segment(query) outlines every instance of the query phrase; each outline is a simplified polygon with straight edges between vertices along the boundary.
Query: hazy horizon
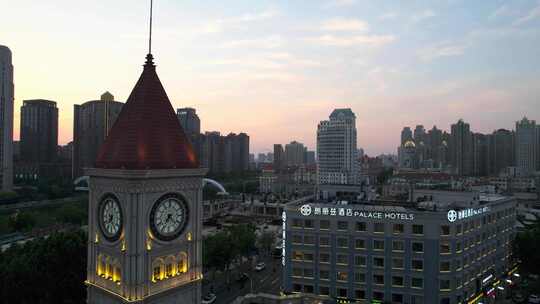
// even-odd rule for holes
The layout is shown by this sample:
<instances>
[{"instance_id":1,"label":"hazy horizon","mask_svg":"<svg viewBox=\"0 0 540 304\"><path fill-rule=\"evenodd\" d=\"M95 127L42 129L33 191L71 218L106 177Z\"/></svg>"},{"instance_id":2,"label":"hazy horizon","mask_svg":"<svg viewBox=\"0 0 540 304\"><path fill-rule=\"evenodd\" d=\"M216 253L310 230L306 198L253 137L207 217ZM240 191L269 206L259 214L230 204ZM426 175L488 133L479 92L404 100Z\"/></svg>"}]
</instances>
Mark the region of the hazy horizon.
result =
<instances>
[{"instance_id":1,"label":"hazy horizon","mask_svg":"<svg viewBox=\"0 0 540 304\"><path fill-rule=\"evenodd\" d=\"M370 155L396 152L402 127L422 124L428 130L434 125L445 131L461 117L470 124L473 131L487 133L500 128L512 129L523 116L540 121L540 1L495 1L476 3L454 0L436 2L418 1L397 4L389 1L371 2L356 0L308 1L272 1L211 3L162 1L155 0L153 52L158 73L174 108L193 107L197 109L203 131L246 132L250 137L251 153L270 152L274 143L284 144L296 139L314 150L318 121L327 119L333 108L351 108L357 117L358 145ZM57 1L54 6L47 2L27 1L8 2L1 0L5 9L0 14L0 44L8 46L12 51L15 74L15 139L19 134L19 116L22 100L42 98L57 101L59 109L59 145L71 141L73 125L73 105L96 99L105 91L111 92L118 101L125 102L141 72L147 50L148 1L83 2Z\"/></svg>"}]
</instances>

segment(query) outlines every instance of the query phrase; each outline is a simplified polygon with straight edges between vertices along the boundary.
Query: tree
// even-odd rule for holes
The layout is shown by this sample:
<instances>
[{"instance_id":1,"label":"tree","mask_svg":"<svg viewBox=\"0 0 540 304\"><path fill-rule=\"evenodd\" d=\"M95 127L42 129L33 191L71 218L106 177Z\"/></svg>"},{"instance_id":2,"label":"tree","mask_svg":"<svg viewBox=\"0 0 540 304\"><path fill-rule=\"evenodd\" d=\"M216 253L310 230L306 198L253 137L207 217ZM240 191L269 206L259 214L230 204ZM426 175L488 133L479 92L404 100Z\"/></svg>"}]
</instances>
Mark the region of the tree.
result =
<instances>
[{"instance_id":1,"label":"tree","mask_svg":"<svg viewBox=\"0 0 540 304\"><path fill-rule=\"evenodd\" d=\"M245 257L249 256L256 248L256 240L255 227L250 224L238 224L240 225L235 225L229 228L229 233L231 242L236 246L237 250L235 250L237 257Z\"/></svg>"},{"instance_id":2,"label":"tree","mask_svg":"<svg viewBox=\"0 0 540 304\"><path fill-rule=\"evenodd\" d=\"M64 233L56 233L51 235L46 239L42 238L28 242L21 246L14 245L0 255L0 297L3 302L15 304L22 303L84 303L86 296L86 288L83 282L86 276L87 236L83 231Z\"/></svg>"},{"instance_id":3,"label":"tree","mask_svg":"<svg viewBox=\"0 0 540 304\"><path fill-rule=\"evenodd\" d=\"M31 230L34 226L35 224L35 220L33 216L28 212L25 211L21 212L18 209L14 214L9 217L8 222L8 226L11 230L16 231L22 232Z\"/></svg>"},{"instance_id":4,"label":"tree","mask_svg":"<svg viewBox=\"0 0 540 304\"><path fill-rule=\"evenodd\" d=\"M273 247L274 243L276 239L275 233L271 232L263 232L257 241L258 246L265 254L269 254L271 251Z\"/></svg>"}]
</instances>

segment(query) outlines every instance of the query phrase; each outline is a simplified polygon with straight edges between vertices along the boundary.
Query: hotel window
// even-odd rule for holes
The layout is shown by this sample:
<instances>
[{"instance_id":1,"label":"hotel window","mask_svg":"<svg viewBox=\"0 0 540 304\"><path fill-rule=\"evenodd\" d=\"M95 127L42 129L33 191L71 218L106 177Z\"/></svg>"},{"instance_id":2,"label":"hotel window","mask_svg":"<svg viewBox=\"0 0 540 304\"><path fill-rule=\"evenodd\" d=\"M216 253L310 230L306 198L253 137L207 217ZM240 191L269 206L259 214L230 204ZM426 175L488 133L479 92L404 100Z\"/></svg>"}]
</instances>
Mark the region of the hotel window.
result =
<instances>
[{"instance_id":1,"label":"hotel window","mask_svg":"<svg viewBox=\"0 0 540 304\"><path fill-rule=\"evenodd\" d=\"M302 290L302 285L300 284L293 284L293 291L296 292L301 292Z\"/></svg>"},{"instance_id":2,"label":"hotel window","mask_svg":"<svg viewBox=\"0 0 540 304\"><path fill-rule=\"evenodd\" d=\"M438 282L440 282L440 290L450 290L450 280L442 280L442 279Z\"/></svg>"},{"instance_id":3,"label":"hotel window","mask_svg":"<svg viewBox=\"0 0 540 304\"><path fill-rule=\"evenodd\" d=\"M450 304L450 299L448 298L444 298L440 300L440 304Z\"/></svg>"},{"instance_id":4,"label":"hotel window","mask_svg":"<svg viewBox=\"0 0 540 304\"><path fill-rule=\"evenodd\" d=\"M412 245L412 251L415 253L422 253L423 251L423 243L421 242L413 242Z\"/></svg>"},{"instance_id":5,"label":"hotel window","mask_svg":"<svg viewBox=\"0 0 540 304\"><path fill-rule=\"evenodd\" d=\"M314 224L313 220L305 220L304 223L304 227L310 229L314 228Z\"/></svg>"},{"instance_id":6,"label":"hotel window","mask_svg":"<svg viewBox=\"0 0 540 304\"><path fill-rule=\"evenodd\" d=\"M384 258L382 257L374 257L373 260L374 267L383 268L384 268Z\"/></svg>"},{"instance_id":7,"label":"hotel window","mask_svg":"<svg viewBox=\"0 0 540 304\"><path fill-rule=\"evenodd\" d=\"M305 236L304 237L304 244L307 245L315 245L315 237L311 235L307 235Z\"/></svg>"},{"instance_id":8,"label":"hotel window","mask_svg":"<svg viewBox=\"0 0 540 304\"><path fill-rule=\"evenodd\" d=\"M403 295L401 294L392 294L392 303L403 303Z\"/></svg>"},{"instance_id":9,"label":"hotel window","mask_svg":"<svg viewBox=\"0 0 540 304\"><path fill-rule=\"evenodd\" d=\"M303 253L300 251L293 251L292 254L292 260L297 260L301 261L303 258Z\"/></svg>"},{"instance_id":10,"label":"hotel window","mask_svg":"<svg viewBox=\"0 0 540 304\"><path fill-rule=\"evenodd\" d=\"M450 226L446 225L442 225L441 228L441 233L439 233L443 236L446 236L450 235Z\"/></svg>"},{"instance_id":11,"label":"hotel window","mask_svg":"<svg viewBox=\"0 0 540 304\"><path fill-rule=\"evenodd\" d=\"M375 223L374 226L374 232L377 233L384 233L385 231L385 227L384 223Z\"/></svg>"},{"instance_id":12,"label":"hotel window","mask_svg":"<svg viewBox=\"0 0 540 304\"><path fill-rule=\"evenodd\" d=\"M365 249L366 247L365 240L363 239L356 239L355 242L355 248L358 249Z\"/></svg>"},{"instance_id":13,"label":"hotel window","mask_svg":"<svg viewBox=\"0 0 540 304\"><path fill-rule=\"evenodd\" d=\"M320 253L319 260L320 263L329 263L330 261L330 257L329 253Z\"/></svg>"},{"instance_id":14,"label":"hotel window","mask_svg":"<svg viewBox=\"0 0 540 304\"><path fill-rule=\"evenodd\" d=\"M304 271L304 277L309 278L313 278L313 269L311 268L305 268Z\"/></svg>"},{"instance_id":15,"label":"hotel window","mask_svg":"<svg viewBox=\"0 0 540 304\"><path fill-rule=\"evenodd\" d=\"M373 250L384 250L384 240L373 240Z\"/></svg>"},{"instance_id":16,"label":"hotel window","mask_svg":"<svg viewBox=\"0 0 540 304\"><path fill-rule=\"evenodd\" d=\"M338 247L343 248L347 248L348 246L348 239L346 238L339 238L338 237L337 242Z\"/></svg>"},{"instance_id":17,"label":"hotel window","mask_svg":"<svg viewBox=\"0 0 540 304\"><path fill-rule=\"evenodd\" d=\"M292 243L295 244L301 244L302 242L302 236L297 234L293 234L292 239Z\"/></svg>"},{"instance_id":18,"label":"hotel window","mask_svg":"<svg viewBox=\"0 0 540 304\"><path fill-rule=\"evenodd\" d=\"M403 258L393 258L392 261L392 268L397 269L403 269L404 267L404 262Z\"/></svg>"},{"instance_id":19,"label":"hotel window","mask_svg":"<svg viewBox=\"0 0 540 304\"><path fill-rule=\"evenodd\" d=\"M304 285L304 293L314 294L313 293L313 291L314 289L312 285Z\"/></svg>"},{"instance_id":20,"label":"hotel window","mask_svg":"<svg viewBox=\"0 0 540 304\"><path fill-rule=\"evenodd\" d=\"M347 296L347 289L341 288L337 288L337 293L339 297L346 298Z\"/></svg>"},{"instance_id":21,"label":"hotel window","mask_svg":"<svg viewBox=\"0 0 540 304\"><path fill-rule=\"evenodd\" d=\"M292 227L299 228L303 227L302 226L302 220L298 219L293 219Z\"/></svg>"},{"instance_id":22,"label":"hotel window","mask_svg":"<svg viewBox=\"0 0 540 304\"><path fill-rule=\"evenodd\" d=\"M447 241L441 241L440 244L440 253L443 254L449 254L450 252L450 243Z\"/></svg>"},{"instance_id":23,"label":"hotel window","mask_svg":"<svg viewBox=\"0 0 540 304\"><path fill-rule=\"evenodd\" d=\"M450 262L448 261L444 261L440 262L440 271L443 272L449 272L450 270Z\"/></svg>"},{"instance_id":24,"label":"hotel window","mask_svg":"<svg viewBox=\"0 0 540 304\"><path fill-rule=\"evenodd\" d=\"M306 261L313 261L313 253L304 253L304 257L303 260Z\"/></svg>"},{"instance_id":25,"label":"hotel window","mask_svg":"<svg viewBox=\"0 0 540 304\"><path fill-rule=\"evenodd\" d=\"M355 266L366 266L366 257L364 256L359 255L355 256Z\"/></svg>"},{"instance_id":26,"label":"hotel window","mask_svg":"<svg viewBox=\"0 0 540 304\"><path fill-rule=\"evenodd\" d=\"M399 276L393 276L392 279L392 286L396 286L400 287L404 286L404 281L403 277Z\"/></svg>"},{"instance_id":27,"label":"hotel window","mask_svg":"<svg viewBox=\"0 0 540 304\"><path fill-rule=\"evenodd\" d=\"M455 260L456 270L460 270L462 267L462 263L461 259L457 259Z\"/></svg>"},{"instance_id":28,"label":"hotel window","mask_svg":"<svg viewBox=\"0 0 540 304\"><path fill-rule=\"evenodd\" d=\"M384 275L376 274L377 275L373 275L373 280L374 284L380 285L384 285Z\"/></svg>"},{"instance_id":29,"label":"hotel window","mask_svg":"<svg viewBox=\"0 0 540 304\"><path fill-rule=\"evenodd\" d=\"M412 269L415 270L419 271L423 270L423 261L421 260L412 260Z\"/></svg>"},{"instance_id":30,"label":"hotel window","mask_svg":"<svg viewBox=\"0 0 540 304\"><path fill-rule=\"evenodd\" d=\"M411 304L422 304L424 303L423 298L423 296L416 295L412 295L411 298Z\"/></svg>"},{"instance_id":31,"label":"hotel window","mask_svg":"<svg viewBox=\"0 0 540 304\"><path fill-rule=\"evenodd\" d=\"M462 233L462 226L463 225L459 224L457 225L456 226L456 234L459 235Z\"/></svg>"},{"instance_id":32,"label":"hotel window","mask_svg":"<svg viewBox=\"0 0 540 304\"><path fill-rule=\"evenodd\" d=\"M355 273L355 283L364 283L366 282L366 278L365 273L357 273L359 272Z\"/></svg>"},{"instance_id":33,"label":"hotel window","mask_svg":"<svg viewBox=\"0 0 540 304\"><path fill-rule=\"evenodd\" d=\"M395 251L404 251L404 241L393 241L392 244L392 250Z\"/></svg>"},{"instance_id":34,"label":"hotel window","mask_svg":"<svg viewBox=\"0 0 540 304\"><path fill-rule=\"evenodd\" d=\"M329 280L329 271L327 270L320 270L319 278L322 280Z\"/></svg>"},{"instance_id":35,"label":"hotel window","mask_svg":"<svg viewBox=\"0 0 540 304\"><path fill-rule=\"evenodd\" d=\"M348 273L345 271L338 271L336 274L336 280L339 281L347 281L348 277Z\"/></svg>"},{"instance_id":36,"label":"hotel window","mask_svg":"<svg viewBox=\"0 0 540 304\"><path fill-rule=\"evenodd\" d=\"M413 224L412 227L412 233L416 235L423 235L424 233L423 225L417 225Z\"/></svg>"},{"instance_id":37,"label":"hotel window","mask_svg":"<svg viewBox=\"0 0 540 304\"><path fill-rule=\"evenodd\" d=\"M329 287L325 286L319 286L319 294L323 296L328 296L329 294Z\"/></svg>"},{"instance_id":38,"label":"hotel window","mask_svg":"<svg viewBox=\"0 0 540 304\"><path fill-rule=\"evenodd\" d=\"M456 287L461 287L462 285L462 279L460 277L456 277Z\"/></svg>"},{"instance_id":39,"label":"hotel window","mask_svg":"<svg viewBox=\"0 0 540 304\"><path fill-rule=\"evenodd\" d=\"M458 253L462 251L462 248L461 243L462 242L458 241L456 243L456 252L458 252Z\"/></svg>"},{"instance_id":40,"label":"hotel window","mask_svg":"<svg viewBox=\"0 0 540 304\"><path fill-rule=\"evenodd\" d=\"M364 222L356 222L356 231L359 232L365 232L367 230L366 223Z\"/></svg>"},{"instance_id":41,"label":"hotel window","mask_svg":"<svg viewBox=\"0 0 540 304\"><path fill-rule=\"evenodd\" d=\"M320 246L329 246L330 244L330 242L329 237L325 236L322 236L319 238Z\"/></svg>"},{"instance_id":42,"label":"hotel window","mask_svg":"<svg viewBox=\"0 0 540 304\"><path fill-rule=\"evenodd\" d=\"M355 298L357 299L361 299L359 300L365 299L365 295L366 296L365 290L355 290Z\"/></svg>"},{"instance_id":43,"label":"hotel window","mask_svg":"<svg viewBox=\"0 0 540 304\"><path fill-rule=\"evenodd\" d=\"M337 226L338 226L338 230L346 230L344 231L348 230L348 222L344 221L338 221Z\"/></svg>"},{"instance_id":44,"label":"hotel window","mask_svg":"<svg viewBox=\"0 0 540 304\"><path fill-rule=\"evenodd\" d=\"M338 264L342 264L344 265L348 264L348 255L343 254L339 254L337 255L337 259L336 263Z\"/></svg>"},{"instance_id":45,"label":"hotel window","mask_svg":"<svg viewBox=\"0 0 540 304\"><path fill-rule=\"evenodd\" d=\"M321 220L320 223L320 229L323 230L328 230L330 227L330 221L328 220Z\"/></svg>"},{"instance_id":46,"label":"hotel window","mask_svg":"<svg viewBox=\"0 0 540 304\"><path fill-rule=\"evenodd\" d=\"M411 287L414 288L423 288L423 278L412 277L411 282Z\"/></svg>"},{"instance_id":47,"label":"hotel window","mask_svg":"<svg viewBox=\"0 0 540 304\"><path fill-rule=\"evenodd\" d=\"M396 234L400 234L404 233L404 225L402 224L394 224L393 227L393 233Z\"/></svg>"},{"instance_id":48,"label":"hotel window","mask_svg":"<svg viewBox=\"0 0 540 304\"><path fill-rule=\"evenodd\" d=\"M373 292L373 300L382 301L383 301L384 297L384 293L382 292L377 291Z\"/></svg>"},{"instance_id":49,"label":"hotel window","mask_svg":"<svg viewBox=\"0 0 540 304\"><path fill-rule=\"evenodd\" d=\"M294 268L292 269L293 275L293 277L302 277L303 273L303 272L302 268Z\"/></svg>"}]
</instances>

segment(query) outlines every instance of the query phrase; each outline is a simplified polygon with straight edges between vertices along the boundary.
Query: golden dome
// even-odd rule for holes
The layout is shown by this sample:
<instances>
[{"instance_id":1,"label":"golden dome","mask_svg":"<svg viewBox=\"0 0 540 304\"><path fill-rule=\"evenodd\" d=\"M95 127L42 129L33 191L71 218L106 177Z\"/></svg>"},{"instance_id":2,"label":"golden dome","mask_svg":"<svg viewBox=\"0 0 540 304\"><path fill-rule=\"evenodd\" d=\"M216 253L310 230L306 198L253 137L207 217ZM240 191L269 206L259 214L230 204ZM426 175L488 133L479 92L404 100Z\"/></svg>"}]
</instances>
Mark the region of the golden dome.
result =
<instances>
[{"instance_id":1,"label":"golden dome","mask_svg":"<svg viewBox=\"0 0 540 304\"><path fill-rule=\"evenodd\" d=\"M411 140L406 141L403 145L406 148L414 148L416 147L415 143Z\"/></svg>"}]
</instances>

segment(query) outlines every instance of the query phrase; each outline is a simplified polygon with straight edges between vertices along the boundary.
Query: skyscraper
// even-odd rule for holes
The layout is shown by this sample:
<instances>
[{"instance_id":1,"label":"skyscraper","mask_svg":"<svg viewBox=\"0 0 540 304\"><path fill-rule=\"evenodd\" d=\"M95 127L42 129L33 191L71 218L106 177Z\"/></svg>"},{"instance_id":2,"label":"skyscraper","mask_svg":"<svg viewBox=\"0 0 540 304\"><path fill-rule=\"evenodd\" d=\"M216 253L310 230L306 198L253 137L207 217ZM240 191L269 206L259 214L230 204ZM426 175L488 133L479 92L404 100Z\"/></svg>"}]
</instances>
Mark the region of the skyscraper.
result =
<instances>
[{"instance_id":1,"label":"skyscraper","mask_svg":"<svg viewBox=\"0 0 540 304\"><path fill-rule=\"evenodd\" d=\"M285 155L287 166L297 166L301 165L305 163L305 156L304 154L306 150L304 145L302 143L295 141L290 142L290 143L285 145Z\"/></svg>"},{"instance_id":2,"label":"skyscraper","mask_svg":"<svg viewBox=\"0 0 540 304\"><path fill-rule=\"evenodd\" d=\"M473 172L473 139L469 124L460 119L457 123L451 126L450 145L450 160L455 174L462 175L471 175Z\"/></svg>"},{"instance_id":3,"label":"skyscraper","mask_svg":"<svg viewBox=\"0 0 540 304\"><path fill-rule=\"evenodd\" d=\"M194 108L178 108L177 111L177 116L184 131L189 137L200 134L200 120Z\"/></svg>"},{"instance_id":4,"label":"skyscraper","mask_svg":"<svg viewBox=\"0 0 540 304\"><path fill-rule=\"evenodd\" d=\"M498 129L488 136L488 173L491 175L498 175L504 169L510 166L514 166L515 160L515 136L514 132L508 130L502 129Z\"/></svg>"},{"instance_id":5,"label":"skyscraper","mask_svg":"<svg viewBox=\"0 0 540 304\"><path fill-rule=\"evenodd\" d=\"M47 163L54 162L57 156L58 136L58 109L54 101L39 99L33 100L24 100L21 109L20 134L21 158L24 162L34 163Z\"/></svg>"},{"instance_id":6,"label":"skyscraper","mask_svg":"<svg viewBox=\"0 0 540 304\"><path fill-rule=\"evenodd\" d=\"M404 127L401 133L401 145L403 145L408 141L413 140L413 134L410 127Z\"/></svg>"},{"instance_id":7,"label":"skyscraper","mask_svg":"<svg viewBox=\"0 0 540 304\"><path fill-rule=\"evenodd\" d=\"M280 144L274 144L273 151L274 151L273 168L275 172L277 172L284 168L286 163L284 150L282 145Z\"/></svg>"},{"instance_id":8,"label":"skyscraper","mask_svg":"<svg viewBox=\"0 0 540 304\"><path fill-rule=\"evenodd\" d=\"M13 121L14 99L13 67L12 62L12 55L10 50L8 47L0 45L0 131L0 189L3 191L8 191L12 189L13 185Z\"/></svg>"},{"instance_id":9,"label":"skyscraper","mask_svg":"<svg viewBox=\"0 0 540 304\"><path fill-rule=\"evenodd\" d=\"M529 120L525 117L520 121L516 122L516 137L515 141L516 155L516 165L518 168L521 175L530 175L538 169L538 141L537 126L535 120Z\"/></svg>"},{"instance_id":10,"label":"skyscraper","mask_svg":"<svg viewBox=\"0 0 540 304\"><path fill-rule=\"evenodd\" d=\"M83 175L83 168L92 167L96 159L99 150L107 135L117 118L124 104L114 100L114 96L110 92L105 92L100 99L86 102L80 105L74 105L73 147L73 179Z\"/></svg>"},{"instance_id":11,"label":"skyscraper","mask_svg":"<svg viewBox=\"0 0 540 304\"><path fill-rule=\"evenodd\" d=\"M328 120L321 121L318 126L317 135L317 146L318 176L318 185L330 184L353 185L358 183L357 133L356 126L356 117L352 110L348 108L346 109L335 109L331 114Z\"/></svg>"}]
</instances>

